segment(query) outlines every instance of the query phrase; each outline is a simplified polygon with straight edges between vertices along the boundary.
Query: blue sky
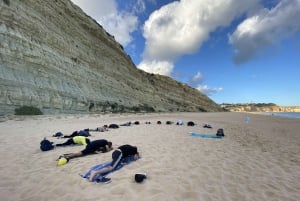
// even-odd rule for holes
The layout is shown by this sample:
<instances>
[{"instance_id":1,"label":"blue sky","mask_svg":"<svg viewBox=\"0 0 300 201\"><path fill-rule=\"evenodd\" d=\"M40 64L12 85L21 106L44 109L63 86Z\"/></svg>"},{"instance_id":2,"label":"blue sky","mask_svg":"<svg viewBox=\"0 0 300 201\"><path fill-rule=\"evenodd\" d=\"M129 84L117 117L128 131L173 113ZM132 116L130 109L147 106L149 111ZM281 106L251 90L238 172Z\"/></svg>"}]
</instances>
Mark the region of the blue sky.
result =
<instances>
[{"instance_id":1,"label":"blue sky","mask_svg":"<svg viewBox=\"0 0 300 201\"><path fill-rule=\"evenodd\" d=\"M204 93L217 103L274 103L281 106L300 106L300 45L300 0L184 0L178 1L164 0L71 0L106 29L124 48L138 68L150 73L155 73L169 76L181 82L186 83Z\"/></svg>"}]
</instances>

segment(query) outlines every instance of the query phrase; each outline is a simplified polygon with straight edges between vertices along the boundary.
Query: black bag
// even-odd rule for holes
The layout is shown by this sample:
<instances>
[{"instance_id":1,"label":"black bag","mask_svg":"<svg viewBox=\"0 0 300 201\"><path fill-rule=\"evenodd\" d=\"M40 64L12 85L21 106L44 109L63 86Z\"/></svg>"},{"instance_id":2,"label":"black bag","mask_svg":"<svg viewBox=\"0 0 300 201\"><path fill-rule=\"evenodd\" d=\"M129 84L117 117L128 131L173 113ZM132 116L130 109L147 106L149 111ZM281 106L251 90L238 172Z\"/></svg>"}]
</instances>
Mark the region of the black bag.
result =
<instances>
[{"instance_id":1,"label":"black bag","mask_svg":"<svg viewBox=\"0 0 300 201\"><path fill-rule=\"evenodd\" d=\"M109 128L116 129L120 127L116 124L111 124L110 123Z\"/></svg>"},{"instance_id":2,"label":"black bag","mask_svg":"<svg viewBox=\"0 0 300 201\"><path fill-rule=\"evenodd\" d=\"M195 126L195 123L191 121L190 120L187 124L187 126Z\"/></svg>"},{"instance_id":3,"label":"black bag","mask_svg":"<svg viewBox=\"0 0 300 201\"><path fill-rule=\"evenodd\" d=\"M54 148L53 143L54 142L51 142L45 138L40 142L40 149L43 151L48 151L53 149Z\"/></svg>"},{"instance_id":4,"label":"black bag","mask_svg":"<svg viewBox=\"0 0 300 201\"><path fill-rule=\"evenodd\" d=\"M138 183L142 183L144 180L144 179L148 178L147 177L145 173L139 173L135 174L135 178L134 176L136 182Z\"/></svg>"},{"instance_id":5,"label":"black bag","mask_svg":"<svg viewBox=\"0 0 300 201\"><path fill-rule=\"evenodd\" d=\"M221 128L217 130L216 136L225 136L224 133L223 129Z\"/></svg>"}]
</instances>

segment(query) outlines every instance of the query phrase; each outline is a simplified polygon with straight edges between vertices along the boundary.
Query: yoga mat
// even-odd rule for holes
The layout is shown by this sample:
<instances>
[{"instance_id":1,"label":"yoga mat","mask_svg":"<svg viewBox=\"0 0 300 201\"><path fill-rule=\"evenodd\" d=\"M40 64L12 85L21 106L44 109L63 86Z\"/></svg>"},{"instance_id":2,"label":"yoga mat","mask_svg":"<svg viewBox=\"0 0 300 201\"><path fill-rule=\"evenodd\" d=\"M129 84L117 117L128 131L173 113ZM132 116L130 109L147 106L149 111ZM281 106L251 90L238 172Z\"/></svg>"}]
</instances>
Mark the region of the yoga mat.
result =
<instances>
[{"instance_id":1,"label":"yoga mat","mask_svg":"<svg viewBox=\"0 0 300 201\"><path fill-rule=\"evenodd\" d=\"M191 132L190 133L189 132L190 136L194 137L209 138L220 139L224 136L219 136L211 134L199 134Z\"/></svg>"},{"instance_id":2,"label":"yoga mat","mask_svg":"<svg viewBox=\"0 0 300 201\"><path fill-rule=\"evenodd\" d=\"M95 182L99 183L101 177L105 177L111 173L120 169L124 166L134 161L134 156L129 156L125 158L124 158L121 163L118 164L116 168L115 168L111 171L106 173L97 175L93 178L93 182ZM99 170L109 166L111 165L111 162L104 162L106 163L99 164L92 167L89 171L84 174L78 174L82 177L86 179L90 179L89 178L91 171L95 170Z\"/></svg>"}]
</instances>

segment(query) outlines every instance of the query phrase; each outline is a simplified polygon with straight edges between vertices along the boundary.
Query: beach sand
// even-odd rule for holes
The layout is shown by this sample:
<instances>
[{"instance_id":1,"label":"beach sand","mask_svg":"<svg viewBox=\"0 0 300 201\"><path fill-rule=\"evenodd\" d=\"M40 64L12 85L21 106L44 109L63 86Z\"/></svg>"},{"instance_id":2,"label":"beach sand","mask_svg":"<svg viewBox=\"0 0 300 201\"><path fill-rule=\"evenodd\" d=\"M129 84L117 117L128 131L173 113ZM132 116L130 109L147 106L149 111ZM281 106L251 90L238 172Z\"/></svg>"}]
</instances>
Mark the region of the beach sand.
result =
<instances>
[{"instance_id":1,"label":"beach sand","mask_svg":"<svg viewBox=\"0 0 300 201\"><path fill-rule=\"evenodd\" d=\"M294 119L243 113L231 113L179 113L157 114L116 114L94 115L62 115L23 117L23 116L2 117L0 124L0 146L1 158L0 195L2 201L42 201L46 200L65 201L125 200L198 201L260 201L264 200L273 201L300 201L300 119ZM59 131L65 134L70 134L74 131L86 128L94 128L113 123L120 124L127 122L139 121L141 125L133 125L129 127L122 127L104 132L92 132L90 139L106 139L113 142L114 147L124 144L136 145L142 155L141 159L131 163L109 175L112 180L109 184L90 183L78 175L86 173L92 166L111 160L111 152L86 156L73 159L63 166L56 166L56 160L60 154L80 151L85 147L81 146L60 147L43 153L39 148L40 141L45 137L56 143L65 141L67 139L58 139L51 136ZM216 134L218 128L223 128L226 136L221 139L209 139L189 136L189 132L209 134ZM147 172L147 178L143 183L139 184L134 181L134 173ZM166 120L176 122L183 119L185 126L165 125ZM185 125L189 120L197 124L193 127ZM203 128L203 124L210 124L213 129ZM250 123L245 122L245 116L250 116ZM161 125L157 125L156 121L162 121ZM151 121L150 125L144 122Z\"/></svg>"}]
</instances>

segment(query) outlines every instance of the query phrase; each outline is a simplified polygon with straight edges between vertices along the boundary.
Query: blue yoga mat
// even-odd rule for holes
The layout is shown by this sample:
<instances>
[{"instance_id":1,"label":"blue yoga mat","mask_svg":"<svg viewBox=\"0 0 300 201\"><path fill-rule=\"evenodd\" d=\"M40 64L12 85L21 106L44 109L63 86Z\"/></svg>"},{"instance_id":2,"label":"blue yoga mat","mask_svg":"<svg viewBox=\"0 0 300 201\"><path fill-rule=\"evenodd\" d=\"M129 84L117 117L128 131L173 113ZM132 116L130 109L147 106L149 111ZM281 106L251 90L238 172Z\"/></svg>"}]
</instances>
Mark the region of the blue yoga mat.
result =
<instances>
[{"instance_id":1,"label":"blue yoga mat","mask_svg":"<svg viewBox=\"0 0 300 201\"><path fill-rule=\"evenodd\" d=\"M189 132L190 136L194 137L209 138L221 139L223 136L219 136L210 134L199 134L191 132L190 133Z\"/></svg>"},{"instance_id":2,"label":"blue yoga mat","mask_svg":"<svg viewBox=\"0 0 300 201\"><path fill-rule=\"evenodd\" d=\"M93 182L95 182L99 183L101 177L105 177L111 173L120 169L124 166L134 161L134 156L129 156L125 158L124 158L121 163L118 164L116 168L115 167L112 171L99 175L97 175L93 178ZM92 167L89 171L84 174L80 174L80 176L86 179L89 179L91 171L98 170L100 170L107 167L111 165L111 162L104 162L106 163L99 164Z\"/></svg>"}]
</instances>

